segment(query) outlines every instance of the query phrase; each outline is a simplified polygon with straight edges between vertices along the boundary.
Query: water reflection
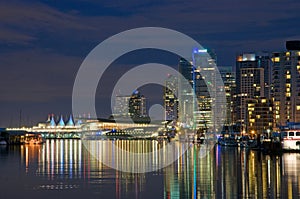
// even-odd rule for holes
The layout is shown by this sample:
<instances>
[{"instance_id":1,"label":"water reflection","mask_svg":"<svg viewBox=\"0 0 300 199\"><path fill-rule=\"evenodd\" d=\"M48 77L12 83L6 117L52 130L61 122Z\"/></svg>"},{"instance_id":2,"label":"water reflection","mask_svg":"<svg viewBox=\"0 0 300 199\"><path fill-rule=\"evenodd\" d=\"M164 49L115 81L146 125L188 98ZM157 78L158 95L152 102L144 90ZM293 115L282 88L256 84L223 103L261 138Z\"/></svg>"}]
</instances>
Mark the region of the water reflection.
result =
<instances>
[{"instance_id":1,"label":"water reflection","mask_svg":"<svg viewBox=\"0 0 300 199\"><path fill-rule=\"evenodd\" d=\"M256 151L242 150L238 148L226 148L218 146L209 155L204 158L199 158L199 146L195 146L189 151L176 163L164 170L165 178L165 198L299 198L300 194L300 178L298 174L300 170L300 154L283 154L283 156L268 155L264 155Z\"/></svg>"},{"instance_id":2,"label":"water reflection","mask_svg":"<svg viewBox=\"0 0 300 199\"><path fill-rule=\"evenodd\" d=\"M105 198L212 198L300 198L300 153L277 155L267 155L260 152L236 148L228 148L216 146L205 158L200 155L201 146L195 145L188 150L177 161L165 168L154 172L143 174L136 174L117 171L106 166L89 153L80 140L48 140L44 145L25 145L17 147L8 147L0 149L0 170L5 171L10 169L5 166L5 162L9 162L10 157L16 157L16 152L19 151L19 158L21 167L26 175L28 181L36 178L40 179L31 185L32 192L27 193L29 197L38 190L46 195L48 190L76 190L80 192L67 192L67 196L76 198L77 193L91 194ZM105 148L106 141L91 144L97 149L102 158L108 158L116 164L130 164L128 157L113 153L115 147L124 147L128 150L148 151L164 146L158 145L156 141L124 141L116 141L111 149ZM149 162L150 166L155 166L158 162L162 161L159 156L153 156ZM181 145L176 145L176 150L184 150ZM10 170L17 169L13 166ZM104 156L106 151L108 155Z\"/></svg>"},{"instance_id":3,"label":"water reflection","mask_svg":"<svg viewBox=\"0 0 300 199\"><path fill-rule=\"evenodd\" d=\"M72 179L73 178L81 178L82 172L82 160L83 154L82 156L81 141L79 140L47 140L46 144L41 146L41 149L37 159L38 159L38 166L37 175L46 176L50 179L54 179L55 177ZM25 147L33 147L30 145L25 145Z\"/></svg>"},{"instance_id":4,"label":"water reflection","mask_svg":"<svg viewBox=\"0 0 300 199\"><path fill-rule=\"evenodd\" d=\"M84 140L83 143L86 150L91 153L91 155L97 159L101 162L110 167L119 170L132 173L143 173L151 171L156 171L166 166L171 164L181 156L189 147L189 143L185 142L161 142L145 140L118 140L114 141L96 140Z\"/></svg>"}]
</instances>

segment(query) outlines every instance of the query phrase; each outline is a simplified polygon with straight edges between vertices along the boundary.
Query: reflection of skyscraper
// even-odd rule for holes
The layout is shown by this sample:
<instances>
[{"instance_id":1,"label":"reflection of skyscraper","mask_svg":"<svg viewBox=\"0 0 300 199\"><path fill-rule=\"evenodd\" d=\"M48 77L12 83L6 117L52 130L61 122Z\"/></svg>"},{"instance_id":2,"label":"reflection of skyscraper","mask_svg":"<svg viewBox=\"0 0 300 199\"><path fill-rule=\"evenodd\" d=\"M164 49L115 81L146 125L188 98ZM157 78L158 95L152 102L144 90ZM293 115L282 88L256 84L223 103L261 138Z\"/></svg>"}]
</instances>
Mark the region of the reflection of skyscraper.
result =
<instances>
[{"instance_id":1,"label":"reflection of skyscraper","mask_svg":"<svg viewBox=\"0 0 300 199\"><path fill-rule=\"evenodd\" d=\"M179 119L178 118L178 96L176 96L176 94L178 91L178 78L174 76L169 76L167 80L166 80L164 93L165 111L165 120L170 121Z\"/></svg>"},{"instance_id":2,"label":"reflection of skyscraper","mask_svg":"<svg viewBox=\"0 0 300 199\"><path fill-rule=\"evenodd\" d=\"M278 125L286 125L286 122L300 122L300 41L288 41L286 44L287 51L277 53L273 53L272 59L273 63L273 85L274 105L275 119Z\"/></svg>"}]
</instances>

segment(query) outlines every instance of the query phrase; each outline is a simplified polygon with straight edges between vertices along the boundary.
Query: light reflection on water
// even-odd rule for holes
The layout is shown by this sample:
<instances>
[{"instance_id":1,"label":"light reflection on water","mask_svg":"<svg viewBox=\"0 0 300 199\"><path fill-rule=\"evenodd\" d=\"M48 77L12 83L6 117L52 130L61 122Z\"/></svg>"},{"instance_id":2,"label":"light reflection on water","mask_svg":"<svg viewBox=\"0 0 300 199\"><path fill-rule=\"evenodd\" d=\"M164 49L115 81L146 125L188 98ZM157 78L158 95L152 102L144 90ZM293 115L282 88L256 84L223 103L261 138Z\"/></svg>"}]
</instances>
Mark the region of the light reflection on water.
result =
<instances>
[{"instance_id":1,"label":"light reflection on water","mask_svg":"<svg viewBox=\"0 0 300 199\"><path fill-rule=\"evenodd\" d=\"M55 197L80 198L186 198L300 198L300 153L294 153L279 155L265 155L260 152L235 148L228 148L216 146L206 157L201 158L200 152L201 146L194 145L176 161L168 167L157 171L144 174L137 174L121 172L107 167L97 160L86 148L80 140L48 140L44 145L31 145L0 147L0 170L1 198L19 198L25 194L30 198L51 198ZM138 152L152 151L164 146L164 142L160 144L155 141L132 141L113 141L113 146L124 147L128 150L134 150ZM114 147L105 154L103 149L109 141L98 141L92 145L101 150L96 154L109 159L117 164L130 164L131 160L119 154L114 154ZM162 157L154 155L149 162L149 166L154 167L158 165ZM182 145L176 144L176 150L183 150Z\"/></svg>"}]
</instances>

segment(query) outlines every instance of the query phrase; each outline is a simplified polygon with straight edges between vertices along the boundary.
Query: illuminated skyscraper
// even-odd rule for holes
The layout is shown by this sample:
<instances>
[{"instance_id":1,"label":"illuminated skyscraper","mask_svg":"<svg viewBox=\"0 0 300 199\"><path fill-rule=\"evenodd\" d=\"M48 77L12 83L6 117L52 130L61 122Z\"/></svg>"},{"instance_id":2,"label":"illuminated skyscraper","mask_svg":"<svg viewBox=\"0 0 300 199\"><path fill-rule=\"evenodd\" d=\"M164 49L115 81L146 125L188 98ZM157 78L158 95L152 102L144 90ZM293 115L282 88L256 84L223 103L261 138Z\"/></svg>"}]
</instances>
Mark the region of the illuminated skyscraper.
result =
<instances>
[{"instance_id":1,"label":"illuminated skyscraper","mask_svg":"<svg viewBox=\"0 0 300 199\"><path fill-rule=\"evenodd\" d=\"M181 96L182 104L179 110L180 114L182 114L185 119L187 124L191 124L197 129L206 129L213 125L212 117L213 115L211 107L212 105L212 98L209 92L208 86L213 85L215 76L214 69L215 60L210 56L206 49L194 49L192 55L191 61L187 61L187 59L181 58L179 64L179 71L185 78L190 84L193 90L198 102L194 103L188 100L187 99L194 93L190 93L183 89L180 89L179 93ZM194 110L187 110L188 108L191 109L192 108ZM190 112L194 115L189 115ZM189 105L193 103L193 106ZM203 79L206 78L206 81Z\"/></svg>"},{"instance_id":2,"label":"illuminated skyscraper","mask_svg":"<svg viewBox=\"0 0 300 199\"><path fill-rule=\"evenodd\" d=\"M260 98L256 99L248 100L247 106L248 106L247 112L248 110L248 132L257 134L266 135L272 132L273 126L273 113L272 100L267 98Z\"/></svg>"},{"instance_id":3,"label":"illuminated skyscraper","mask_svg":"<svg viewBox=\"0 0 300 199\"><path fill-rule=\"evenodd\" d=\"M270 93L265 91L265 70L269 70L269 62L265 61L268 59L264 56L259 56L253 53L248 53L246 54L241 54L237 56L236 69L236 94L237 96L235 104L235 109L236 119L237 123L241 125L241 131L246 131L249 123L248 112L248 102L263 97L265 97L265 93ZM263 62L266 65L262 65ZM270 84L268 83L268 89Z\"/></svg>"},{"instance_id":4,"label":"illuminated skyscraper","mask_svg":"<svg viewBox=\"0 0 300 199\"><path fill-rule=\"evenodd\" d=\"M226 96L226 117L224 125L228 127L233 125L234 124L235 124L234 104L235 99L236 95L235 96L236 90L235 78L235 74L232 70L232 67L221 67L219 66L218 68L220 72L222 79L224 83L225 92Z\"/></svg>"},{"instance_id":5,"label":"illuminated skyscraper","mask_svg":"<svg viewBox=\"0 0 300 199\"><path fill-rule=\"evenodd\" d=\"M137 123L141 123L146 122L146 123L150 122L150 118L147 114L146 99L138 90L135 90L130 96L124 95L119 95L115 97L115 102L112 116L110 117L111 119L128 120L132 120Z\"/></svg>"},{"instance_id":6,"label":"illuminated skyscraper","mask_svg":"<svg viewBox=\"0 0 300 199\"><path fill-rule=\"evenodd\" d=\"M146 103L146 99L143 95L139 94L141 93L137 90L133 92L134 93L130 96L129 103L129 113L131 117L136 118L146 117L147 115Z\"/></svg>"},{"instance_id":7,"label":"illuminated skyscraper","mask_svg":"<svg viewBox=\"0 0 300 199\"><path fill-rule=\"evenodd\" d=\"M178 78L174 76L169 76L167 80L166 81L164 91L164 95L165 113L165 119L166 121L170 121L177 120L178 118L178 96L176 96L176 93L178 93Z\"/></svg>"},{"instance_id":8,"label":"illuminated skyscraper","mask_svg":"<svg viewBox=\"0 0 300 199\"><path fill-rule=\"evenodd\" d=\"M130 116L129 111L129 101L131 96L118 95L118 97L117 95L115 99L114 112L114 117L126 117Z\"/></svg>"},{"instance_id":9,"label":"illuminated skyscraper","mask_svg":"<svg viewBox=\"0 0 300 199\"><path fill-rule=\"evenodd\" d=\"M286 52L277 52L273 53L272 57L273 65L273 88L274 110L274 117L277 126L286 125L287 122L300 122L300 41L286 41Z\"/></svg>"}]
</instances>

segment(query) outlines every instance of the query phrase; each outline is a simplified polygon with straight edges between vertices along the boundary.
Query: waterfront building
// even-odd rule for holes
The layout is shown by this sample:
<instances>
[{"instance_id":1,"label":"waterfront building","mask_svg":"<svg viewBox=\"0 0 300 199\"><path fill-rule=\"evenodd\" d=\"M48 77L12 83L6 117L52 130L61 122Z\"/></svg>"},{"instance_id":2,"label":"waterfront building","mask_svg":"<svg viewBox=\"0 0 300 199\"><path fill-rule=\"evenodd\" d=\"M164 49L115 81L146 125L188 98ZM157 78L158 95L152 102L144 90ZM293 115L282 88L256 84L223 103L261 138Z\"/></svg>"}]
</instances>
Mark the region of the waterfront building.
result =
<instances>
[{"instance_id":1,"label":"waterfront building","mask_svg":"<svg viewBox=\"0 0 300 199\"><path fill-rule=\"evenodd\" d=\"M129 111L129 103L131 96L119 95L115 97L115 102L113 116L115 117L128 118L126 117L130 116Z\"/></svg>"},{"instance_id":2,"label":"waterfront building","mask_svg":"<svg viewBox=\"0 0 300 199\"><path fill-rule=\"evenodd\" d=\"M168 121L177 121L178 119L178 110L179 106L178 101L178 96L176 96L176 93L178 93L178 78L174 76L170 75L168 78L165 83L164 92L164 100L165 116L165 120Z\"/></svg>"},{"instance_id":3,"label":"waterfront building","mask_svg":"<svg viewBox=\"0 0 300 199\"><path fill-rule=\"evenodd\" d=\"M234 104L233 102L235 101L236 95L235 72L234 74L232 67L230 67L218 66L219 72L220 70L221 77L224 83L224 87L226 96L226 118L224 123L225 129L228 129L232 127L235 123Z\"/></svg>"},{"instance_id":4,"label":"waterfront building","mask_svg":"<svg viewBox=\"0 0 300 199\"><path fill-rule=\"evenodd\" d=\"M135 90L131 96L130 95L129 102L129 113L131 117L136 118L147 117L146 100L146 98L142 95L141 94L138 90Z\"/></svg>"},{"instance_id":5,"label":"waterfront building","mask_svg":"<svg viewBox=\"0 0 300 199\"><path fill-rule=\"evenodd\" d=\"M300 122L300 41L286 41L286 51L280 52L275 52L272 54L273 68L273 89L274 111L274 118L276 121L276 127L285 126L289 122Z\"/></svg>"},{"instance_id":6,"label":"waterfront building","mask_svg":"<svg viewBox=\"0 0 300 199\"><path fill-rule=\"evenodd\" d=\"M54 114L50 115L48 115L48 119L44 122L40 122L36 125L31 127L11 128L6 128L6 131L11 132L21 132L34 133L38 133L42 134L45 138L80 138L80 136L82 132L82 125L84 125L88 119L89 118L83 118L74 120L72 115L69 116L69 118L65 118L61 115L57 121L53 118L55 118Z\"/></svg>"},{"instance_id":7,"label":"waterfront building","mask_svg":"<svg viewBox=\"0 0 300 199\"><path fill-rule=\"evenodd\" d=\"M235 107L235 114L236 122L240 127L239 131L246 132L248 123L248 103L258 99L265 96L270 97L270 91L270 59L267 53L256 53L242 53L237 56L236 65L236 99L234 107Z\"/></svg>"},{"instance_id":8,"label":"waterfront building","mask_svg":"<svg viewBox=\"0 0 300 199\"><path fill-rule=\"evenodd\" d=\"M246 131L251 133L254 134L267 135L269 136L272 131L273 127L273 109L272 100L267 98L256 98L258 99L253 99L249 100L247 104L248 107L247 112L247 118L249 118L247 121L247 127Z\"/></svg>"},{"instance_id":9,"label":"waterfront building","mask_svg":"<svg viewBox=\"0 0 300 199\"><path fill-rule=\"evenodd\" d=\"M191 59L185 58L181 58L179 62L179 71L183 76L189 82L193 89L194 93L189 93L189 92L183 89L179 89L179 95L181 95L182 104L179 110L185 120L184 122L188 125L193 125L194 128L199 129L206 129L213 126L213 121L212 120L213 116L212 105L214 99L209 90L209 86L215 85L215 73L214 68L216 56L215 53L210 53L205 49L194 49L192 55ZM195 95L197 99L195 103L189 102L188 100L192 94L196 94ZM187 110L191 108L194 110ZM191 112L194 115L190 115ZM190 106L191 103L194 105Z\"/></svg>"},{"instance_id":10,"label":"waterfront building","mask_svg":"<svg viewBox=\"0 0 300 199\"><path fill-rule=\"evenodd\" d=\"M182 89L193 85L193 68L192 63L183 58L180 58L179 63L179 71L182 75L188 82L191 85L183 85L186 83L180 81L179 84L178 88L179 90L178 95L180 95L179 98L181 100L179 108L179 113L181 116L179 123L180 122L188 126L192 125L193 119L193 106L190 105L194 102L190 101L193 94L190 90Z\"/></svg>"}]
</instances>

